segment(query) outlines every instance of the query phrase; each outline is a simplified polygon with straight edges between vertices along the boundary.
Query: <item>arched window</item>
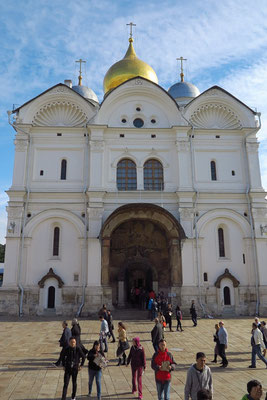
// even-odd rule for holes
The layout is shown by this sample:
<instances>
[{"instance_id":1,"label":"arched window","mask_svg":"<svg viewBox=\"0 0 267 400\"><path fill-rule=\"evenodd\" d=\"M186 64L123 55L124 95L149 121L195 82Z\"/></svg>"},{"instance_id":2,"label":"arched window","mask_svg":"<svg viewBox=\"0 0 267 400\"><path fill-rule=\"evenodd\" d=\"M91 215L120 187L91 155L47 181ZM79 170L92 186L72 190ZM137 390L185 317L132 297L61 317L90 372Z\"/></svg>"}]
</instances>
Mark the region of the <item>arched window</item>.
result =
<instances>
[{"instance_id":1,"label":"arched window","mask_svg":"<svg viewBox=\"0 0 267 400\"><path fill-rule=\"evenodd\" d=\"M60 179L62 180L66 180L67 166L67 160L63 159L61 162L61 174Z\"/></svg>"},{"instance_id":2,"label":"arched window","mask_svg":"<svg viewBox=\"0 0 267 400\"><path fill-rule=\"evenodd\" d=\"M224 232L222 228L219 228L218 231L218 235L219 251L219 257L225 257L225 249L224 236Z\"/></svg>"},{"instance_id":3,"label":"arched window","mask_svg":"<svg viewBox=\"0 0 267 400\"><path fill-rule=\"evenodd\" d=\"M230 290L228 286L225 286L223 290L224 296L224 305L231 305L231 301Z\"/></svg>"},{"instance_id":4,"label":"arched window","mask_svg":"<svg viewBox=\"0 0 267 400\"><path fill-rule=\"evenodd\" d=\"M125 190L136 190L137 188L136 166L134 162L132 160L128 159L122 159L117 165L117 188L122 191Z\"/></svg>"},{"instance_id":5,"label":"arched window","mask_svg":"<svg viewBox=\"0 0 267 400\"><path fill-rule=\"evenodd\" d=\"M48 289L48 301L47 308L55 308L55 288L54 286L50 286Z\"/></svg>"},{"instance_id":6,"label":"arched window","mask_svg":"<svg viewBox=\"0 0 267 400\"><path fill-rule=\"evenodd\" d=\"M216 167L216 163L215 161L211 161L210 163L211 175L211 179L212 181L216 181L217 180Z\"/></svg>"},{"instance_id":7,"label":"arched window","mask_svg":"<svg viewBox=\"0 0 267 400\"><path fill-rule=\"evenodd\" d=\"M60 233L60 229L59 227L55 227L54 229L53 244L53 256L59 256L59 243Z\"/></svg>"},{"instance_id":8,"label":"arched window","mask_svg":"<svg viewBox=\"0 0 267 400\"><path fill-rule=\"evenodd\" d=\"M144 190L155 190L159 191L164 190L163 171L163 167L162 165L158 160L154 159L149 159L144 165Z\"/></svg>"}]
</instances>

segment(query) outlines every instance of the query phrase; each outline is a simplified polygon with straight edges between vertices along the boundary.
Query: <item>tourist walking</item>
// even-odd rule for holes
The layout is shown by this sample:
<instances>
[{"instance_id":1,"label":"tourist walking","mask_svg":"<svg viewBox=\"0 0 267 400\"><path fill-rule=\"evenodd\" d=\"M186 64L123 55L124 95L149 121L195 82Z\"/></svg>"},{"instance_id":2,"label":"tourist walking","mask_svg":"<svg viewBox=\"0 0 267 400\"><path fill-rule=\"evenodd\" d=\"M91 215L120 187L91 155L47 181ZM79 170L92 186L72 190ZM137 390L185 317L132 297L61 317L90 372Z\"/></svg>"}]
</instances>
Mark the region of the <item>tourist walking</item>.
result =
<instances>
[{"instance_id":1,"label":"tourist walking","mask_svg":"<svg viewBox=\"0 0 267 400\"><path fill-rule=\"evenodd\" d=\"M142 399L142 375L146 367L146 360L145 355L144 348L141 346L139 337L135 337L134 339L133 337L133 344L131 347L130 352L127 359L127 364L128 366L130 362L131 364L132 376L132 394L134 394L137 390L136 382L136 378L137 378L138 388L138 399Z\"/></svg>"},{"instance_id":2,"label":"tourist walking","mask_svg":"<svg viewBox=\"0 0 267 400\"><path fill-rule=\"evenodd\" d=\"M173 358L172 354L168 351L165 340L161 339L159 342L159 349L154 354L152 358L151 365L152 368L155 372L155 376L158 398L158 400L170 400L171 375L171 371L173 370L173 367L176 363Z\"/></svg>"},{"instance_id":3,"label":"tourist walking","mask_svg":"<svg viewBox=\"0 0 267 400\"><path fill-rule=\"evenodd\" d=\"M104 318L103 313L99 318L100 322L101 322L99 338L101 350L104 352L108 352L108 350L107 335L109 334L109 330L108 323Z\"/></svg>"},{"instance_id":4,"label":"tourist walking","mask_svg":"<svg viewBox=\"0 0 267 400\"><path fill-rule=\"evenodd\" d=\"M125 351L130 348L130 346L127 339L126 327L125 326L122 322L119 322L118 325L118 337L119 341L117 351L117 357L119 357L117 366L122 365L126 365L126 355ZM122 361L123 358L123 363Z\"/></svg>"},{"instance_id":5,"label":"tourist walking","mask_svg":"<svg viewBox=\"0 0 267 400\"><path fill-rule=\"evenodd\" d=\"M68 325L67 321L63 321L62 324L63 331L61 336L59 340L60 347L62 347L62 349L59 358L56 362L57 363L53 363L54 366L60 366L62 362L62 357L65 349L69 346L69 341L71 336L71 331L68 327Z\"/></svg>"},{"instance_id":6,"label":"tourist walking","mask_svg":"<svg viewBox=\"0 0 267 400\"><path fill-rule=\"evenodd\" d=\"M72 325L71 332L72 337L74 337L76 341L76 345L79 346L80 344L81 327L80 326L77 319L75 317L72 321Z\"/></svg>"},{"instance_id":7,"label":"tourist walking","mask_svg":"<svg viewBox=\"0 0 267 400\"><path fill-rule=\"evenodd\" d=\"M188 371L186 381L184 392L185 395L184 400L189 400L190 398L193 400L197 400L197 392L202 389L206 389L212 391L213 393L212 377L210 368L206 364L206 355L202 352L198 352L196 355L196 363L191 366Z\"/></svg>"},{"instance_id":8,"label":"tourist walking","mask_svg":"<svg viewBox=\"0 0 267 400\"><path fill-rule=\"evenodd\" d=\"M266 354L266 347L263 340L263 336L256 322L255 322L253 323L252 324L252 330L251 343L252 349L251 360L251 364L248 368L256 368L256 356L258 356L265 364L267 369L267 359L264 357ZM261 347L264 351L264 356L262 354Z\"/></svg>"},{"instance_id":9,"label":"tourist walking","mask_svg":"<svg viewBox=\"0 0 267 400\"><path fill-rule=\"evenodd\" d=\"M175 309L177 324L176 332L177 331L179 330L180 327L180 331L183 331L181 322L182 318L182 312L179 306L177 305L176 309Z\"/></svg>"},{"instance_id":10,"label":"tourist walking","mask_svg":"<svg viewBox=\"0 0 267 400\"><path fill-rule=\"evenodd\" d=\"M82 351L80 347L76 345L76 339L72 336L69 341L69 345L64 351L62 358L62 363L65 370L64 377L64 383L62 395L62 400L66 400L67 391L69 382L72 376L72 395L70 399L75 400L76 393L77 387L77 376L79 371L83 365L85 360L85 356Z\"/></svg>"},{"instance_id":11,"label":"tourist walking","mask_svg":"<svg viewBox=\"0 0 267 400\"><path fill-rule=\"evenodd\" d=\"M197 314L194 300L192 300L190 310L191 317L193 324L194 327L198 326L197 325Z\"/></svg>"},{"instance_id":12,"label":"tourist walking","mask_svg":"<svg viewBox=\"0 0 267 400\"><path fill-rule=\"evenodd\" d=\"M170 325L169 326L169 329L172 333L173 329L172 331L172 313L173 315L172 308L172 304L169 303L167 307L167 310L166 310L164 315L166 320L166 324Z\"/></svg>"},{"instance_id":13,"label":"tourist walking","mask_svg":"<svg viewBox=\"0 0 267 400\"><path fill-rule=\"evenodd\" d=\"M89 362L88 365L88 372L89 378L88 389L89 389L88 393L88 397L91 397L92 390L94 378L96 382L97 392L97 399L100 400L101 398L101 379L102 375L101 358L104 358L104 353L101 349L99 341L95 341L91 350L90 349L87 355L87 358Z\"/></svg>"},{"instance_id":14,"label":"tourist walking","mask_svg":"<svg viewBox=\"0 0 267 400\"><path fill-rule=\"evenodd\" d=\"M155 352L157 352L159 348L159 343L163 338L163 328L158 318L155 318L155 325L152 330L151 333L152 342Z\"/></svg>"},{"instance_id":15,"label":"tourist walking","mask_svg":"<svg viewBox=\"0 0 267 400\"><path fill-rule=\"evenodd\" d=\"M217 357L219 354L219 342L218 333L220 328L218 323L216 323L215 326L215 332L213 336L213 341L215 342L214 353L214 359L210 362L217 363Z\"/></svg>"},{"instance_id":16,"label":"tourist walking","mask_svg":"<svg viewBox=\"0 0 267 400\"><path fill-rule=\"evenodd\" d=\"M158 317L157 317L162 326L163 333L165 330L166 324L166 320L162 312L159 312L158 315ZM164 335L163 336L164 338Z\"/></svg>"},{"instance_id":17,"label":"tourist walking","mask_svg":"<svg viewBox=\"0 0 267 400\"><path fill-rule=\"evenodd\" d=\"M228 364L228 361L225 352L226 348L227 350L228 342L228 333L224 326L224 322L220 320L219 325L218 335L219 343L218 342L219 350L219 354L222 359L222 363L221 367L224 368L226 368Z\"/></svg>"},{"instance_id":18,"label":"tourist walking","mask_svg":"<svg viewBox=\"0 0 267 400\"><path fill-rule=\"evenodd\" d=\"M115 337L113 332L114 328L113 322L113 318L111 314L111 311L109 310L107 310L107 320L109 331L109 337L112 337L112 342L115 342Z\"/></svg>"},{"instance_id":19,"label":"tourist walking","mask_svg":"<svg viewBox=\"0 0 267 400\"><path fill-rule=\"evenodd\" d=\"M244 395L242 398L242 400L260 400L263 394L262 387L261 383L257 380L252 380L247 383L247 390L248 394Z\"/></svg>"},{"instance_id":20,"label":"tourist walking","mask_svg":"<svg viewBox=\"0 0 267 400\"><path fill-rule=\"evenodd\" d=\"M265 347L267 347L267 328L266 323L265 321L261 321L261 327L260 329L262 333L263 337L263 342L264 340Z\"/></svg>"}]
</instances>

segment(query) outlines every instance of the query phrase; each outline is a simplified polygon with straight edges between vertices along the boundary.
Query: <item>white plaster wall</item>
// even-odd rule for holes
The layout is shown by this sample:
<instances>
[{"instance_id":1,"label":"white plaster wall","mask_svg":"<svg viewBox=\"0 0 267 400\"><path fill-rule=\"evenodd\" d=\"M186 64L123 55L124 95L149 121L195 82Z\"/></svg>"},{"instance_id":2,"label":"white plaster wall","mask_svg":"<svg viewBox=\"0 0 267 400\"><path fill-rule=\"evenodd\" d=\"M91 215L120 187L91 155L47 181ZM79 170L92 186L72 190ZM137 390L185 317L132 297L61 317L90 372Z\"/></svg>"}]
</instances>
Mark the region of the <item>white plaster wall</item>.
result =
<instances>
[{"instance_id":1,"label":"white plaster wall","mask_svg":"<svg viewBox=\"0 0 267 400\"><path fill-rule=\"evenodd\" d=\"M249 270L253 268L253 266L247 262L249 261L246 256L246 264L243 264L243 253L246 253L244 239L244 234L238 224L234 221L228 218L214 218L206 224L203 230L201 230L201 278L203 282L203 273L208 272L208 282L213 285L220 274L221 275L227 267L231 273L239 280L241 285L244 286L250 284L249 279ZM218 236L218 228L221 227L224 229L225 252L225 257L219 257Z\"/></svg>"},{"instance_id":2,"label":"white plaster wall","mask_svg":"<svg viewBox=\"0 0 267 400\"><path fill-rule=\"evenodd\" d=\"M19 261L19 239L17 238L7 238L6 244L5 261L5 267L3 279L3 286L9 287L18 285L17 284L18 263Z\"/></svg>"},{"instance_id":3,"label":"white plaster wall","mask_svg":"<svg viewBox=\"0 0 267 400\"><path fill-rule=\"evenodd\" d=\"M38 281L49 271L49 268L53 268L54 272L61 277L65 286L74 286L78 284L74 282L73 277L74 273L81 275L82 251L82 238L72 223L65 219L61 218L48 218L38 224L32 233L32 239L27 251L28 256L27 257L28 261L26 266L24 265L27 271L26 276L26 285L37 285ZM58 257L52 255L53 237L53 231L55 226L60 226L60 249Z\"/></svg>"},{"instance_id":4,"label":"white plaster wall","mask_svg":"<svg viewBox=\"0 0 267 400\"><path fill-rule=\"evenodd\" d=\"M182 250L182 266L183 282L183 286L195 286L197 283L197 279L195 271L194 258L194 241L189 239L188 239L183 243Z\"/></svg>"},{"instance_id":5,"label":"white plaster wall","mask_svg":"<svg viewBox=\"0 0 267 400\"><path fill-rule=\"evenodd\" d=\"M99 239L95 238L91 238L89 239L88 240L88 277L87 282L88 286L101 286L101 248Z\"/></svg>"}]
</instances>

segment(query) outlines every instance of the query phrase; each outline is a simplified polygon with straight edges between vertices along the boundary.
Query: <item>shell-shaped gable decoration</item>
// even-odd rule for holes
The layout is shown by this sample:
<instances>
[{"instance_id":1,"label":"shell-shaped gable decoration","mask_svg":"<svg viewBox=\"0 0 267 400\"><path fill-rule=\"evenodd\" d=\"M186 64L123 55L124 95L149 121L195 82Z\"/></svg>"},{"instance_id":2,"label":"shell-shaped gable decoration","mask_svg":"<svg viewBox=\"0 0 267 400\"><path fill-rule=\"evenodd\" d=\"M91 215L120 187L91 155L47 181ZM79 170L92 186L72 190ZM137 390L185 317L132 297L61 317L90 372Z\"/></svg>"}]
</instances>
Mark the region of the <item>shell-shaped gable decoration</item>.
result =
<instances>
[{"instance_id":1,"label":"shell-shaped gable decoration","mask_svg":"<svg viewBox=\"0 0 267 400\"><path fill-rule=\"evenodd\" d=\"M87 115L83 112L81 108L75 104L68 102L61 102L52 102L42 107L35 115L32 122L34 126L66 126L77 127L82 126L88 121Z\"/></svg>"},{"instance_id":2,"label":"shell-shaped gable decoration","mask_svg":"<svg viewBox=\"0 0 267 400\"><path fill-rule=\"evenodd\" d=\"M221 104L207 104L197 108L190 118L190 122L197 128L210 129L241 129L242 125L237 115L229 108Z\"/></svg>"}]
</instances>

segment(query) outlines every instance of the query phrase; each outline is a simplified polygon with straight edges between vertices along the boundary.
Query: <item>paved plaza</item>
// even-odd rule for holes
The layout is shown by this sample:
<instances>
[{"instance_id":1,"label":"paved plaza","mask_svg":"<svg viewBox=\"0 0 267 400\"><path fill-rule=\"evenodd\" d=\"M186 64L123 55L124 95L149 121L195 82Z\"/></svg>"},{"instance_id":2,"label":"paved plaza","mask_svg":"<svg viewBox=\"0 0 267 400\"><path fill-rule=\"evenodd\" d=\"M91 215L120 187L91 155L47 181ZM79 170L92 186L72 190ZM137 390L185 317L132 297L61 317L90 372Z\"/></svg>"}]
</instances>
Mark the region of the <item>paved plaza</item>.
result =
<instances>
[{"instance_id":1,"label":"paved plaza","mask_svg":"<svg viewBox=\"0 0 267 400\"><path fill-rule=\"evenodd\" d=\"M0 385L0 400L10 400L61 399L64 372L62 368L52 368L50 363L57 359L60 351L58 340L61 334L61 320L36 318L32 321L23 319L9 320L1 318ZM219 400L226 399L241 400L242 396L246 391L246 383L252 379L259 379L267 392L267 370L261 361L257 360L257 369L253 370L249 369L251 349L250 344L251 319L229 319L224 322L229 334L229 346L227 352L229 360L229 367L225 369L220 368L218 364L212 364L214 343L213 338L215 319L201 319L197 328L193 328L190 320L183 320L184 332L166 332L167 347L172 353L179 367L172 375L171 399L184 399L183 393L187 370L194 361L196 351L204 351L207 356L208 364L212 369L214 385L214 399ZM102 400L129 399L137 398L131 392L131 372L130 367L116 366L117 362L115 355L117 343L110 343L108 357L110 361L109 367L105 369L102 379ZM154 324L148 320L125 321L129 340L138 335L145 349L147 361L147 368L143 376L143 400L149 400L157 398L153 371L150 366L153 349L150 339L150 333ZM97 339L100 326L99 321L81 319L82 339L85 346L90 349L93 341ZM77 399L85 399L88 392L88 375L87 362L78 376ZM94 382L93 393L93 400L96 396L96 388ZM68 392L68 399L71 394L71 382ZM117 321L113 321L116 328Z\"/></svg>"}]
</instances>

